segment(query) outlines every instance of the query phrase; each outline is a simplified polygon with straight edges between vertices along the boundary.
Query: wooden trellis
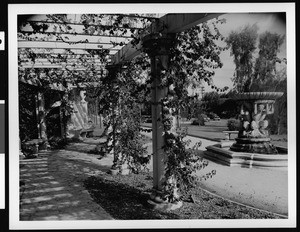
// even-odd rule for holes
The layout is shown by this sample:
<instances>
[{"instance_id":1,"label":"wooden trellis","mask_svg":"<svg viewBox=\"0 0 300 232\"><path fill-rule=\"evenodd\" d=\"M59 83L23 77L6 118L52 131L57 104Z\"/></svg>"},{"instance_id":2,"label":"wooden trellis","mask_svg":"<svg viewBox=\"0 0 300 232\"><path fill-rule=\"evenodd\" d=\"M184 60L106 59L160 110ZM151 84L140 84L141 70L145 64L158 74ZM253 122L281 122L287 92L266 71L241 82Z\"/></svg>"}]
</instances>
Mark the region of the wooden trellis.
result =
<instances>
[{"instance_id":1,"label":"wooden trellis","mask_svg":"<svg viewBox=\"0 0 300 232\"><path fill-rule=\"evenodd\" d=\"M44 28L42 28L43 24L57 24L59 29L66 26L67 30L58 32L52 31L55 36L66 36L58 40L42 41L38 42L34 40L28 41L33 34L30 30L24 29L23 34L29 34L24 37L20 35L19 45L19 49L32 49L40 48L61 49L67 51L65 54L64 66L58 63L52 64L51 62L42 64L42 63L25 64L24 68L54 68L65 68L71 60L70 53L79 54L84 54L88 50L108 51L105 65L118 65L131 60L147 48L146 43L150 44L156 39L155 35L159 34L160 38L155 41L161 41L159 49L164 51L167 50L168 41L174 34L185 30L219 16L221 14L208 13L194 13L190 14L167 14L159 18L134 15L130 15L130 18L147 19L149 24L143 24L144 27L131 26L122 27L118 24L114 26L106 24L100 25L94 22L90 24L84 22L78 23L59 20L55 22L39 21L34 23L40 24L40 30L36 33L50 35L51 33ZM162 110L160 105L155 103L159 102L165 95L165 89L159 88L160 80L158 75L160 68L156 61L158 57L161 60L164 67L168 69L168 53L154 50L153 51L147 50L151 59L151 73L156 75L155 80L152 85L152 100L154 103L152 106L152 120L153 132L152 136L153 142L153 156L154 188L161 191L165 167L163 150L164 142L163 135L164 131L162 130L163 126L161 118ZM105 34L88 31L89 26L123 30L128 30L122 35L117 33ZM80 43L76 43L75 36L84 36L89 37L98 37L98 42L88 40ZM70 33L72 26L80 26L85 28L84 32ZM137 36L141 39L133 46L132 42ZM53 56L52 52L48 54L44 53L42 57ZM67 40L67 36L74 36L73 40ZM90 59L96 59L95 55L90 55ZM114 15L111 17L120 17L125 15ZM97 66L101 66L101 62L96 62ZM106 37L111 40L104 42ZM19 27L19 34L23 29ZM123 39L122 43L119 38ZM20 66L23 66L21 61Z\"/></svg>"}]
</instances>

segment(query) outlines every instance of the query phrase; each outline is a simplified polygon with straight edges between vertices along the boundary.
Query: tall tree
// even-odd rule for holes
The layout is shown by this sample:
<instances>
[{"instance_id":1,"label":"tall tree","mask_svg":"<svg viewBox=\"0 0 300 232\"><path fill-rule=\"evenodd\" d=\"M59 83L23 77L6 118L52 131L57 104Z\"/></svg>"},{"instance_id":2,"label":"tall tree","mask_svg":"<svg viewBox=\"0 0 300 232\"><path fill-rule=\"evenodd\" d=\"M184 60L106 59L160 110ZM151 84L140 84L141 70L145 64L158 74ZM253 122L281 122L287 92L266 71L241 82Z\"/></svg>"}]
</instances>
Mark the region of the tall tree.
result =
<instances>
[{"instance_id":1,"label":"tall tree","mask_svg":"<svg viewBox=\"0 0 300 232\"><path fill-rule=\"evenodd\" d=\"M229 35L226 41L228 45L231 49L231 54L234 58L234 62L236 66L234 77L233 79L234 85L237 91L242 92L249 91L249 87L251 82L251 78L253 74L253 54L256 48L256 43L258 35L258 28L256 24L251 26L247 25L238 31L232 31Z\"/></svg>"},{"instance_id":2,"label":"tall tree","mask_svg":"<svg viewBox=\"0 0 300 232\"><path fill-rule=\"evenodd\" d=\"M260 35L258 49L259 47L259 55L255 62L254 73L253 77L252 84L256 86L264 86L273 81L276 76L276 63L280 63L283 61L278 58L279 47L283 44L284 40L284 36L266 31ZM268 87L270 86L265 86Z\"/></svg>"},{"instance_id":3,"label":"tall tree","mask_svg":"<svg viewBox=\"0 0 300 232\"><path fill-rule=\"evenodd\" d=\"M203 103L207 106L205 108L208 112L212 112L216 113L216 111L220 105L220 96L218 92L212 91L213 92L209 92L205 93L202 99Z\"/></svg>"}]
</instances>

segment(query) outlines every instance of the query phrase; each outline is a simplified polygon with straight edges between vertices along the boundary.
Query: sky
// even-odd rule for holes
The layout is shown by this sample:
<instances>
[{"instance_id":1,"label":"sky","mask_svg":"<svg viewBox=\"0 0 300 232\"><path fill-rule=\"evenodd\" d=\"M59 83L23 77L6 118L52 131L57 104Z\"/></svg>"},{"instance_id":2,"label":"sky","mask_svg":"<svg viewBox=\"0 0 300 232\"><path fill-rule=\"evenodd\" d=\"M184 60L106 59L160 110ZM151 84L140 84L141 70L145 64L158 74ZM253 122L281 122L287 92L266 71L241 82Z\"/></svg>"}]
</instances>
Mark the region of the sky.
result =
<instances>
[{"instance_id":1,"label":"sky","mask_svg":"<svg viewBox=\"0 0 300 232\"><path fill-rule=\"evenodd\" d=\"M227 37L231 31L236 31L248 24L252 25L256 23L259 28L258 34L268 31L273 33L277 33L281 35L286 35L286 27L285 22L280 15L271 13L233 13L229 14L224 14L218 18L226 18L226 24L219 24L218 28L223 36ZM223 64L223 68L215 70L215 76L213 76L213 81L216 86L220 88L227 86L232 89L233 85L231 79L233 76L235 68L235 64L233 62L233 58L230 54L230 50L225 50L227 51L222 52L220 56ZM278 55L281 59L282 58L286 57L286 40L280 48L280 51ZM205 84L204 84L206 93L213 90Z\"/></svg>"}]
</instances>

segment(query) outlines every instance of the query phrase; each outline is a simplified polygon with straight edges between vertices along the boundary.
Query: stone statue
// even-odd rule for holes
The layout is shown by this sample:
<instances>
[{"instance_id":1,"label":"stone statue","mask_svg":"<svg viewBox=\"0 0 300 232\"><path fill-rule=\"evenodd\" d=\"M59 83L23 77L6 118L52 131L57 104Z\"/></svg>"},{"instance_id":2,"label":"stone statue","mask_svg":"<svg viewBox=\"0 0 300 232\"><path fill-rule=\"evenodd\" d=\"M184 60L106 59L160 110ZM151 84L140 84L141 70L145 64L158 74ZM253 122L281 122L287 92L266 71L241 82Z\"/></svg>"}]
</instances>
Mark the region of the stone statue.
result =
<instances>
[{"instance_id":1,"label":"stone statue","mask_svg":"<svg viewBox=\"0 0 300 232\"><path fill-rule=\"evenodd\" d=\"M267 114L264 104L259 104L258 107L258 111L256 114L252 112L252 117L251 119L249 111L241 111L241 123L242 129L239 134L242 137L257 137L255 138L262 137L267 137L269 132L265 129L268 127L268 122L265 118Z\"/></svg>"},{"instance_id":2,"label":"stone statue","mask_svg":"<svg viewBox=\"0 0 300 232\"><path fill-rule=\"evenodd\" d=\"M265 118L267 114L266 112L265 105L263 104L259 104L258 107L258 112L252 116L253 121L251 123L251 130L252 130L250 134L251 137L266 137L268 136L268 132L266 129L268 125L268 122Z\"/></svg>"},{"instance_id":3,"label":"stone statue","mask_svg":"<svg viewBox=\"0 0 300 232\"><path fill-rule=\"evenodd\" d=\"M80 92L81 102L83 103L87 102L85 100L86 94L85 96L86 91L82 90Z\"/></svg>"}]
</instances>

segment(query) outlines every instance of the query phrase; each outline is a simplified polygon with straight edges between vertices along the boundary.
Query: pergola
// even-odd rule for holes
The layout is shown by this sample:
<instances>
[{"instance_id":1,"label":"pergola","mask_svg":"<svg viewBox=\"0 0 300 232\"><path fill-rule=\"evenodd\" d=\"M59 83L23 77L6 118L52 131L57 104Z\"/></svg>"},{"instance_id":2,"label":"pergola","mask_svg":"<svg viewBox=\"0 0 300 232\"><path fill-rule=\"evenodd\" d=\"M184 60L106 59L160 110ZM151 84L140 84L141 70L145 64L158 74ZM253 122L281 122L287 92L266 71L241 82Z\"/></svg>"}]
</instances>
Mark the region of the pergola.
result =
<instances>
[{"instance_id":1,"label":"pergola","mask_svg":"<svg viewBox=\"0 0 300 232\"><path fill-rule=\"evenodd\" d=\"M19 28L23 35L27 33L27 37L20 36L18 40L18 50L23 51L30 49L37 55L34 63L29 61L21 62L20 67L26 68L51 68L62 69L69 68L84 69L79 61L76 66L69 65L78 61L82 55L87 57L89 61L93 63L96 69L101 69L104 65L96 54L103 51L108 51L107 55L108 65L111 69L131 60L143 51L147 53L151 59L151 71L154 76L154 80L152 84L152 130L153 152L153 188L161 191L165 168L164 164L165 158L163 147L164 146L162 116L162 108L159 104L160 100L165 97L166 91L158 87L160 83L159 74L162 65L166 70L168 67L168 50L174 34L185 30L219 16L221 14L213 13L189 13L185 14L147 15L122 15L123 18L134 19L134 23L125 25L126 33L120 28L124 33L119 34L109 33L109 28L115 25L109 25L109 17L118 17L118 15L106 15L108 24L97 24L97 22L90 22L79 20L80 15L72 15L69 21L42 19L26 20L27 24L34 23L37 25L50 25L47 29L40 28L40 33L47 36L47 39L41 39L38 32L33 35L33 29L27 26ZM46 59L49 54L54 60L66 51L70 51L63 63L51 63ZM101 26L102 31L106 27L109 34L89 30L85 25L94 25L94 28ZM138 31L141 40L134 47L132 43L133 39ZM61 38L58 42L52 36L52 33ZM149 47L155 43L157 45L154 49ZM67 28L62 32L56 28ZM68 30L68 26L72 28L77 30ZM75 38L78 40L71 40ZM52 26L55 25L56 29Z\"/></svg>"}]
</instances>

